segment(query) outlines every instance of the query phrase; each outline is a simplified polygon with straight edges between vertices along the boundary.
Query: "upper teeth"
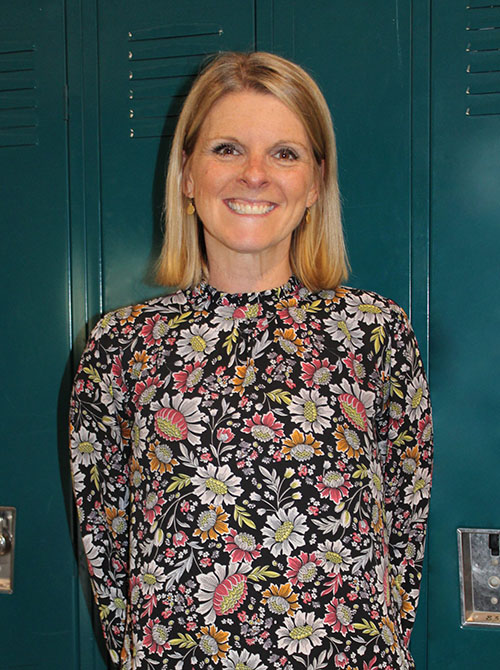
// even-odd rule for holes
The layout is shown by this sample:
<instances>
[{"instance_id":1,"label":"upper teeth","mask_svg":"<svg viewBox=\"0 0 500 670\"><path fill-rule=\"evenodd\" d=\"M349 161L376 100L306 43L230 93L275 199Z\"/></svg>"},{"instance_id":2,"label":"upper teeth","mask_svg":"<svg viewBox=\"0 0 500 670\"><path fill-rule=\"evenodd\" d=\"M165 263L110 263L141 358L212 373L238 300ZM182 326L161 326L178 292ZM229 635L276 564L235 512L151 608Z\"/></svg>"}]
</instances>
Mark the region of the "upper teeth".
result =
<instances>
[{"instance_id":1,"label":"upper teeth","mask_svg":"<svg viewBox=\"0 0 500 670\"><path fill-rule=\"evenodd\" d=\"M226 202L228 202L228 206L234 211L240 214L264 214L270 212L274 208L274 204L264 203L251 203L231 200Z\"/></svg>"}]
</instances>

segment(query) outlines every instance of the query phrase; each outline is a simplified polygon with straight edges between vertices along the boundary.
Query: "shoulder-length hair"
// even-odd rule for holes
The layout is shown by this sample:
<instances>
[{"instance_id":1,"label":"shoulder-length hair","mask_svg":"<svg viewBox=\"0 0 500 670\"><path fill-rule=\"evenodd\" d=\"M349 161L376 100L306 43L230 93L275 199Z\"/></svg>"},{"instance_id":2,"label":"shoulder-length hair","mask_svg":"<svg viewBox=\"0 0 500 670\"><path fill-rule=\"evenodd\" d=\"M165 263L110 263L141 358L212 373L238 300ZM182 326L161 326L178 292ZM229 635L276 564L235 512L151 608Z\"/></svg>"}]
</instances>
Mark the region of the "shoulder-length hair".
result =
<instances>
[{"instance_id":1,"label":"shoulder-length hair","mask_svg":"<svg viewBox=\"0 0 500 670\"><path fill-rule=\"evenodd\" d=\"M166 186L164 240L157 268L157 278L160 284L184 289L198 284L202 278L209 277L201 224L195 214L187 214L188 201L182 189L183 166L194 150L203 122L212 106L224 95L247 90L273 95L288 107L302 122L311 143L320 185L318 200L311 206L308 221L304 219L293 232L290 251L290 263L293 272L303 284L313 291L336 288L347 277L348 265L342 227L335 136L328 106L317 84L301 67L281 57L265 52L240 53L226 52L218 55L202 70L186 99L177 124L171 148Z\"/></svg>"}]
</instances>

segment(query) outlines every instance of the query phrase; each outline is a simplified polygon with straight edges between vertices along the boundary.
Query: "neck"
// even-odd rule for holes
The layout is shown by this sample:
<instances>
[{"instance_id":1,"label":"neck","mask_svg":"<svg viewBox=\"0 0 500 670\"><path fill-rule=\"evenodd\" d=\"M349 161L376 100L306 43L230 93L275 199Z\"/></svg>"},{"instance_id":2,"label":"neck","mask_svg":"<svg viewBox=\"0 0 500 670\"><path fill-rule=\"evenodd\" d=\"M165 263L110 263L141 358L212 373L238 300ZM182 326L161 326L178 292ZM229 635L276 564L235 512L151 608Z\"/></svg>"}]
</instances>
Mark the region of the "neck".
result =
<instances>
[{"instance_id":1,"label":"neck","mask_svg":"<svg viewBox=\"0 0 500 670\"><path fill-rule=\"evenodd\" d=\"M281 263L275 264L271 267L265 267L253 258L244 259L240 257L236 263L227 262L228 259L222 264L213 259L208 263L209 269L208 282L217 290L228 293L245 293L258 292L278 287L286 283L291 276L291 269L288 257L284 258Z\"/></svg>"}]
</instances>

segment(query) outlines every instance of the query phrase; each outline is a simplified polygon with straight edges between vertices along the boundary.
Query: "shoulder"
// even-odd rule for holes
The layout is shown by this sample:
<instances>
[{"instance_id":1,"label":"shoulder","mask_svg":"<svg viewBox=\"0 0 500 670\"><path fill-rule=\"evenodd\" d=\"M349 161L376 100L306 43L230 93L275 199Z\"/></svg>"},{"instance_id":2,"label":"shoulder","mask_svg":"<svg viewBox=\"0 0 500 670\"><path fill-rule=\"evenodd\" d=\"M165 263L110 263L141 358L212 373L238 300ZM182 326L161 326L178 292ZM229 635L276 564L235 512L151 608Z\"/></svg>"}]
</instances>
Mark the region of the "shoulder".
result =
<instances>
[{"instance_id":1,"label":"shoulder","mask_svg":"<svg viewBox=\"0 0 500 670\"><path fill-rule=\"evenodd\" d=\"M112 347L119 347L131 342L146 331L155 329L161 331L162 327L167 328L169 320L186 311L188 304L186 292L178 291L167 295L149 299L143 302L122 307L108 312L101 317L92 331L88 341L87 347L94 347L98 345L105 348Z\"/></svg>"},{"instance_id":2,"label":"shoulder","mask_svg":"<svg viewBox=\"0 0 500 670\"><path fill-rule=\"evenodd\" d=\"M394 322L404 321L408 323L408 318L403 308L394 301L373 291L346 286L341 286L334 290L322 290L310 296L321 300L330 305L330 311L338 318L347 318L357 320L360 324L365 323L371 324L375 322L381 325L389 325Z\"/></svg>"}]
</instances>

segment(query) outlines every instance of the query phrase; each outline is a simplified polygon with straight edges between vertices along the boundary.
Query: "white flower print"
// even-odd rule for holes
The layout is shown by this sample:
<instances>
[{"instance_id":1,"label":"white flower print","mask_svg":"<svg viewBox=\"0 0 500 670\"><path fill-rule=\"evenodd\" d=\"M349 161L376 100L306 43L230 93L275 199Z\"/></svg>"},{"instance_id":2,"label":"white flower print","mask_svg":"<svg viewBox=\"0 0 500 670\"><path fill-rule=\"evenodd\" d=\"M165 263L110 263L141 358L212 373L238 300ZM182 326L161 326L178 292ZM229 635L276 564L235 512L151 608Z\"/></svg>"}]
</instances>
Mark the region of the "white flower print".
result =
<instances>
[{"instance_id":1,"label":"white flower print","mask_svg":"<svg viewBox=\"0 0 500 670\"><path fill-rule=\"evenodd\" d=\"M209 355L215 348L219 335L217 330L210 328L207 324L199 325L194 324L187 333L183 334L179 339L177 344L178 354L186 361L194 360L201 361Z\"/></svg>"},{"instance_id":2,"label":"white flower print","mask_svg":"<svg viewBox=\"0 0 500 670\"><path fill-rule=\"evenodd\" d=\"M333 410L329 405L329 400L321 396L318 390L314 389L310 390L302 389L297 397L296 395L288 407L292 416L292 420L297 422L304 431L308 432L323 433L325 429L331 428L331 422L330 420L333 415Z\"/></svg>"},{"instance_id":3,"label":"white flower print","mask_svg":"<svg viewBox=\"0 0 500 670\"><path fill-rule=\"evenodd\" d=\"M232 650L228 653L227 657L222 659L222 663L225 670L266 670L266 667L262 662L259 656L251 653L246 650L240 652Z\"/></svg>"},{"instance_id":4,"label":"white flower print","mask_svg":"<svg viewBox=\"0 0 500 670\"><path fill-rule=\"evenodd\" d=\"M149 431L146 419L141 413L137 412L135 418L131 431L132 445L134 453L137 456L146 448L146 441Z\"/></svg>"},{"instance_id":5,"label":"white flower print","mask_svg":"<svg viewBox=\"0 0 500 670\"><path fill-rule=\"evenodd\" d=\"M339 540L333 541L328 540L318 546L317 554L321 561L321 563L326 572L337 574L342 571L347 571L351 563L351 553L349 549L345 547L343 543Z\"/></svg>"},{"instance_id":6,"label":"white flower print","mask_svg":"<svg viewBox=\"0 0 500 670\"><path fill-rule=\"evenodd\" d=\"M263 546L269 548L271 552L275 557L281 554L289 555L294 549L304 544L304 539L303 535L307 528L307 519L305 515L301 514L294 508L285 510L281 509L268 519L266 526L263 530L264 539Z\"/></svg>"},{"instance_id":7,"label":"white flower print","mask_svg":"<svg viewBox=\"0 0 500 670\"><path fill-rule=\"evenodd\" d=\"M430 492L432 477L430 472L419 467L414 471L412 482L404 489L405 497L405 503L408 504L415 505L428 498Z\"/></svg>"},{"instance_id":8,"label":"white flower print","mask_svg":"<svg viewBox=\"0 0 500 670\"><path fill-rule=\"evenodd\" d=\"M110 374L104 374L99 384L100 388L100 397L105 406L109 408L111 407L120 408L122 403L123 393L119 387L114 385L114 377Z\"/></svg>"},{"instance_id":9,"label":"white flower print","mask_svg":"<svg viewBox=\"0 0 500 670\"><path fill-rule=\"evenodd\" d=\"M100 551L101 547L95 546L93 542L93 538L91 534L89 534L82 537L82 541L86 554L89 567L89 571L92 576L98 579L102 578L104 574L102 568L104 557L102 556Z\"/></svg>"},{"instance_id":10,"label":"white flower print","mask_svg":"<svg viewBox=\"0 0 500 670\"><path fill-rule=\"evenodd\" d=\"M192 477L192 483L196 488L193 494L200 498L202 503L206 504L221 505L233 505L236 499L243 491L240 485L241 479L232 473L228 465L217 467L209 463L205 469L199 470L196 475Z\"/></svg>"},{"instance_id":11,"label":"white flower print","mask_svg":"<svg viewBox=\"0 0 500 670\"><path fill-rule=\"evenodd\" d=\"M126 611L126 603L124 599L121 591L111 586L109 593L110 599L109 607L112 612L115 612L120 619L125 619Z\"/></svg>"},{"instance_id":12,"label":"white flower print","mask_svg":"<svg viewBox=\"0 0 500 670\"><path fill-rule=\"evenodd\" d=\"M99 338L103 335L109 332L116 323L116 319L115 312L109 312L100 319L96 326L92 334L94 338Z\"/></svg>"},{"instance_id":13,"label":"white flower print","mask_svg":"<svg viewBox=\"0 0 500 670\"><path fill-rule=\"evenodd\" d=\"M400 658L389 631L402 642L410 636L418 594L429 492L432 440L431 419L421 360L410 328L401 311L379 296L348 288L312 293L294 279L288 287L257 294L229 295L205 285L152 300L104 319L99 335L89 343L78 371L72 401L72 468L77 510L98 607L108 614L102 621L110 656L126 668L191 666L227 670L289 670L323 663L325 668L374 666L413 667L409 650ZM247 367L256 367L257 380L242 394L238 392ZM396 591L387 603L388 586L396 581ZM385 336L377 339L374 327L381 325ZM364 631L365 618L376 637ZM236 326L238 337L228 337ZM401 446L391 444L401 435Z\"/></svg>"},{"instance_id":14,"label":"white flower print","mask_svg":"<svg viewBox=\"0 0 500 670\"><path fill-rule=\"evenodd\" d=\"M277 630L278 640L278 648L286 650L291 655L298 653L308 655L315 646L319 644L322 638L326 635L326 631L321 620L316 618L313 612L307 613L298 611L293 618L287 618L284 623L284 626Z\"/></svg>"},{"instance_id":15,"label":"white flower print","mask_svg":"<svg viewBox=\"0 0 500 670\"><path fill-rule=\"evenodd\" d=\"M143 566L141 577L142 591L147 595L152 595L163 588L163 585L166 580L166 576L163 569L154 561L151 561Z\"/></svg>"},{"instance_id":16,"label":"white flower print","mask_svg":"<svg viewBox=\"0 0 500 670\"><path fill-rule=\"evenodd\" d=\"M326 331L332 338L332 339L341 343L348 349L356 350L361 346L363 338L363 332L358 326L358 321L352 317L350 318L344 313L331 313L324 323L324 327Z\"/></svg>"},{"instance_id":17,"label":"white flower print","mask_svg":"<svg viewBox=\"0 0 500 670\"><path fill-rule=\"evenodd\" d=\"M424 412L428 409L429 403L426 388L427 388L425 380L420 376L411 381L408 387L407 403L406 410L411 420L416 421L421 418Z\"/></svg>"},{"instance_id":18,"label":"white flower print","mask_svg":"<svg viewBox=\"0 0 500 670\"><path fill-rule=\"evenodd\" d=\"M71 445L73 460L76 464L84 466L93 465L100 459L102 447L97 436L82 426L79 432L75 433L71 436Z\"/></svg>"},{"instance_id":19,"label":"white flower print","mask_svg":"<svg viewBox=\"0 0 500 670\"><path fill-rule=\"evenodd\" d=\"M390 308L380 299L376 295L365 292L362 296L355 294L347 295L345 299L348 314L356 320L371 325L375 323L384 323L390 313Z\"/></svg>"}]
</instances>

